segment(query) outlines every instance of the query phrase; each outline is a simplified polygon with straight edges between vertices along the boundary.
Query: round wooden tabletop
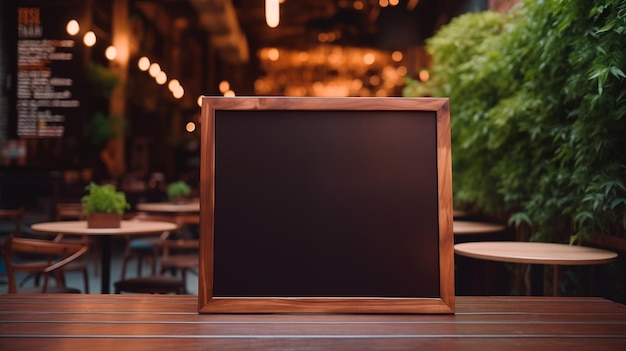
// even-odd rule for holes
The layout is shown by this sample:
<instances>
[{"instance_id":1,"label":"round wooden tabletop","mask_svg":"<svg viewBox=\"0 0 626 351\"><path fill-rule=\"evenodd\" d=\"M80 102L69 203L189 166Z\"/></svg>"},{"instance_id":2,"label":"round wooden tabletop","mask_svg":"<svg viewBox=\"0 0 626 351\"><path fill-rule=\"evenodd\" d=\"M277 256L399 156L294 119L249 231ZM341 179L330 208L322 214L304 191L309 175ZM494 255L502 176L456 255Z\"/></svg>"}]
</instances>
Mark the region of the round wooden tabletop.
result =
<instances>
[{"instance_id":1,"label":"round wooden tabletop","mask_svg":"<svg viewBox=\"0 0 626 351\"><path fill-rule=\"evenodd\" d=\"M505 241L501 242L472 242L456 244L454 248L456 254L474 258L503 262L535 264L568 265L585 265L602 264L607 263L617 258L618 254L607 250L581 246L554 243L532 242L516 242Z\"/></svg>"},{"instance_id":2,"label":"round wooden tabletop","mask_svg":"<svg viewBox=\"0 0 626 351\"><path fill-rule=\"evenodd\" d=\"M35 232L56 234L60 233L67 234L97 236L106 235L148 234L155 233L163 231L176 230L178 226L174 223L161 221L144 221L122 220L120 228L87 228L87 221L62 221L37 223L32 225L31 228Z\"/></svg>"},{"instance_id":3,"label":"round wooden tabletop","mask_svg":"<svg viewBox=\"0 0 626 351\"><path fill-rule=\"evenodd\" d=\"M453 223L453 233L456 235L483 234L503 232L507 227L504 225L492 223L454 220Z\"/></svg>"},{"instance_id":4,"label":"round wooden tabletop","mask_svg":"<svg viewBox=\"0 0 626 351\"><path fill-rule=\"evenodd\" d=\"M179 203L167 202L157 202L153 203L138 203L136 206L139 211L156 212L182 213L199 212L200 210L200 203L198 202Z\"/></svg>"}]
</instances>

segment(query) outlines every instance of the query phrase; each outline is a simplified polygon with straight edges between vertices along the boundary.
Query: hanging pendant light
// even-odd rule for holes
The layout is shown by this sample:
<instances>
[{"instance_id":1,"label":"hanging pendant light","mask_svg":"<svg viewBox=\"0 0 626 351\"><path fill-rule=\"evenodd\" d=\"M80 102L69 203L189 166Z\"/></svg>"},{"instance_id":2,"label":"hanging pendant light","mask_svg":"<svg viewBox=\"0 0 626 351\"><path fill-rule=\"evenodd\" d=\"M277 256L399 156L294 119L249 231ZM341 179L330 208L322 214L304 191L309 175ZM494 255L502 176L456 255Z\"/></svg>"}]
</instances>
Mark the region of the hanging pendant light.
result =
<instances>
[{"instance_id":1,"label":"hanging pendant light","mask_svg":"<svg viewBox=\"0 0 626 351\"><path fill-rule=\"evenodd\" d=\"M279 4L279 0L265 0L265 17L267 25L271 28L275 28L279 25L280 17Z\"/></svg>"}]
</instances>

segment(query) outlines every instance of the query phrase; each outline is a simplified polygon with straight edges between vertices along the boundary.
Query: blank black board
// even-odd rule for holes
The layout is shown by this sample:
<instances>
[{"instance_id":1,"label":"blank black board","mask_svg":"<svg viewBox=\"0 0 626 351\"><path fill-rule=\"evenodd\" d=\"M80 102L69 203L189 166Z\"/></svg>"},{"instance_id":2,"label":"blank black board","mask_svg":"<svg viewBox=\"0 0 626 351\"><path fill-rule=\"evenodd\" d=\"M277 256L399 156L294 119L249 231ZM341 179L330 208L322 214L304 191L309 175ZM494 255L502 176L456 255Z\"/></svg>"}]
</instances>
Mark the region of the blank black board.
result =
<instances>
[{"instance_id":1,"label":"blank black board","mask_svg":"<svg viewBox=\"0 0 626 351\"><path fill-rule=\"evenodd\" d=\"M209 213L202 211L201 228L212 235L200 238L212 242L203 246L203 254L211 257L201 275L209 280L200 287L209 291L206 307L230 301L257 300L262 303L279 301L319 302L339 300L379 299L389 302L419 299L442 299L441 265L440 167L438 163L438 111L415 109L388 109L384 107L356 110L341 99L317 100L331 102L312 109L310 98L206 98L210 111L208 119L210 162L201 169L210 174L202 176L202 206L211 208ZM259 103L249 108L250 100ZM301 311L293 306L286 311ZM388 104L396 100L382 99Z\"/></svg>"}]
</instances>

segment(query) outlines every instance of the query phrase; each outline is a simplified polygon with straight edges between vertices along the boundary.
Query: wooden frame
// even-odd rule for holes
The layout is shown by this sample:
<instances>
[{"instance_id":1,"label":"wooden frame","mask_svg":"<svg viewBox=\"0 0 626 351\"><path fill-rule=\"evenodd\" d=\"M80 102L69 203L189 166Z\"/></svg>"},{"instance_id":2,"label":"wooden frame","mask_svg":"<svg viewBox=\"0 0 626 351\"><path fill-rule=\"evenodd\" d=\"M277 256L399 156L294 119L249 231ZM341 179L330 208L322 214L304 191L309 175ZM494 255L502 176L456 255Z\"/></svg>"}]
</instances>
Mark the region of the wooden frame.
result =
<instances>
[{"instance_id":1,"label":"wooden frame","mask_svg":"<svg viewBox=\"0 0 626 351\"><path fill-rule=\"evenodd\" d=\"M362 98L344 97L328 98L306 97L239 97L233 98L203 97L201 123L202 130L201 161L200 257L198 313L282 313L302 312L327 313L454 313L454 274L452 220L452 187L449 100L444 98ZM435 225L438 233L438 256L438 296L403 296L399 297L361 296L254 296L214 296L214 262L216 194L215 190L216 154L216 117L223 111L242 111L248 112L287 111L297 117L300 111L311 111L322 114L328 111L339 113L353 111L381 113L381 118L397 111L401 113L425 112L433 116L435 125L436 161L436 186L437 208L433 210L436 215Z\"/></svg>"}]
</instances>

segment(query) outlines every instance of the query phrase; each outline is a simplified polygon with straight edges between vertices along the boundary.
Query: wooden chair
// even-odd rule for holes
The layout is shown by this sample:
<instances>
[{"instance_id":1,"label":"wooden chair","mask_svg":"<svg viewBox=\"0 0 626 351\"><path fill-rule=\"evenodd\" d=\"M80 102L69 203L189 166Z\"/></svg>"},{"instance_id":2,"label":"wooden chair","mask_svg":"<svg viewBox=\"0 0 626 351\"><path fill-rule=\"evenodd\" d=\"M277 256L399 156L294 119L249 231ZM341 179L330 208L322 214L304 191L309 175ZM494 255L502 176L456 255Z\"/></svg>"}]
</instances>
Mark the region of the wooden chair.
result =
<instances>
[{"instance_id":1,"label":"wooden chair","mask_svg":"<svg viewBox=\"0 0 626 351\"><path fill-rule=\"evenodd\" d=\"M151 270L151 275L156 275L157 263L159 256L160 242L169 238L172 233L171 231L167 231L154 236L141 236L137 237L129 236L126 237L126 245L124 255L122 260L121 275L122 280L126 280L126 273L128 262L134 258L137 260L137 278L142 276L143 265L144 260L149 261ZM176 231L181 227L178 221L173 217L155 215L143 213L139 213L132 216L129 220L148 221L148 220L170 222L178 224Z\"/></svg>"},{"instance_id":2,"label":"wooden chair","mask_svg":"<svg viewBox=\"0 0 626 351\"><path fill-rule=\"evenodd\" d=\"M126 292L135 293L165 294L169 293L182 294L186 294L186 274L190 271L196 272L198 265L198 254L199 240L169 239L165 238L153 243L155 248L154 252L161 251L160 260L160 275L140 276L133 278L120 280L114 284L116 293ZM182 277L175 276L181 271ZM168 274L168 272L173 273L173 275Z\"/></svg>"},{"instance_id":3,"label":"wooden chair","mask_svg":"<svg viewBox=\"0 0 626 351\"><path fill-rule=\"evenodd\" d=\"M16 208L14 209L4 209L0 210L0 219L4 220L8 220L13 222L14 228L12 225L12 230L10 230L8 234L11 234L18 237L22 237L22 228L24 217L24 208Z\"/></svg>"},{"instance_id":4,"label":"wooden chair","mask_svg":"<svg viewBox=\"0 0 626 351\"><path fill-rule=\"evenodd\" d=\"M98 255L99 251L96 238L85 236L71 236L60 233L54 238L54 242L73 243L87 246L93 259L94 274L98 276L99 259ZM57 203L55 206L55 218L57 221L70 220L83 220L85 217L81 203ZM82 274L84 283L84 289L85 293L89 293L89 279L88 264L86 258L82 258L70 263L64 269L65 272L78 272Z\"/></svg>"},{"instance_id":5,"label":"wooden chair","mask_svg":"<svg viewBox=\"0 0 626 351\"><path fill-rule=\"evenodd\" d=\"M24 215L24 210L21 208L17 208L13 209L4 209L0 210L0 220L4 221L13 222L6 227L11 229L4 231L0 235L0 252L2 251L1 242L4 241L4 237L11 235L21 237L22 235L22 227ZM7 277L7 269L3 259L0 263L0 284L8 284Z\"/></svg>"},{"instance_id":6,"label":"wooden chair","mask_svg":"<svg viewBox=\"0 0 626 351\"><path fill-rule=\"evenodd\" d=\"M169 271L170 272L175 275L179 272L181 273L183 281L186 287L186 277L188 272L197 273L199 262L199 240L185 239L179 239L177 240L164 240L159 244L161 248L162 254L160 258L160 273L163 274Z\"/></svg>"},{"instance_id":7,"label":"wooden chair","mask_svg":"<svg viewBox=\"0 0 626 351\"><path fill-rule=\"evenodd\" d=\"M66 287L63 275L63 268L70 263L73 262L86 253L88 249L86 245L71 243L64 243L38 239L17 238L13 236L9 236L3 243L4 259L7 271L9 286L8 293L80 293L80 290ZM42 286L37 286L33 288L22 288L17 286L16 281L16 273L23 273L43 276L44 280ZM51 276L56 280L56 286L49 286L48 281ZM35 259L27 259L33 257Z\"/></svg>"}]
</instances>

